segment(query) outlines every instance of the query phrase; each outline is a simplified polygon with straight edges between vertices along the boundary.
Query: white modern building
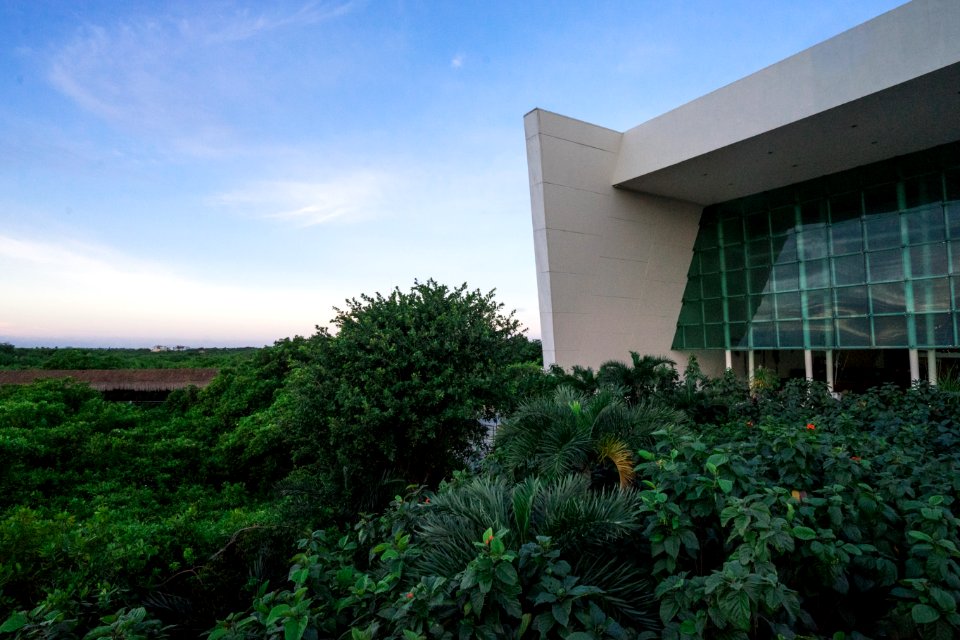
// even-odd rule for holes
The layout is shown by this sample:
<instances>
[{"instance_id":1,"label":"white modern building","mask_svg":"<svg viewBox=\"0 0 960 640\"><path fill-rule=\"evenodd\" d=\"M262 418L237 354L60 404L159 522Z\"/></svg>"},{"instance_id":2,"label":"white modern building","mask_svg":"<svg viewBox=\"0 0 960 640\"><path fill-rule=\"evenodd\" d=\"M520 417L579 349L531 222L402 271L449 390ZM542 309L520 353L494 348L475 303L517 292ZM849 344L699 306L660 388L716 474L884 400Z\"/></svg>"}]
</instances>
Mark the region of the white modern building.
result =
<instances>
[{"instance_id":1,"label":"white modern building","mask_svg":"<svg viewBox=\"0 0 960 640\"><path fill-rule=\"evenodd\" d=\"M913 379L935 374L937 355L958 347L960 282L960 0L916 0L623 133L538 109L525 115L525 122L544 356L548 364L595 366L609 359L627 360L629 351L668 356L682 364L692 352L709 372L728 367L746 374L761 364L789 373L832 379L880 370L899 371Z\"/></svg>"}]
</instances>

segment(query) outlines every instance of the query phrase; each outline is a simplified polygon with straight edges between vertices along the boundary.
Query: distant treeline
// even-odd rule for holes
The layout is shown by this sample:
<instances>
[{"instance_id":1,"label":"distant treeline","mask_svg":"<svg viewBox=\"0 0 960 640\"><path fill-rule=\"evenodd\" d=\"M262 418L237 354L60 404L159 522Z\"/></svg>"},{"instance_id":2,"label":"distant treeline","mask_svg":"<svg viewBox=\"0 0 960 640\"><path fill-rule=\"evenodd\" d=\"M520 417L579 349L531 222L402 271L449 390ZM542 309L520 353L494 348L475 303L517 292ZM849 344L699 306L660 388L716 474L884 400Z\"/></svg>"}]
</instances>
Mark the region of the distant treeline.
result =
<instances>
[{"instance_id":1,"label":"distant treeline","mask_svg":"<svg viewBox=\"0 0 960 640\"><path fill-rule=\"evenodd\" d=\"M229 348L181 348L155 351L147 348L62 348L52 347L20 348L8 343L0 343L0 369L132 369L173 368L219 368L253 356L260 349L253 347Z\"/></svg>"}]
</instances>

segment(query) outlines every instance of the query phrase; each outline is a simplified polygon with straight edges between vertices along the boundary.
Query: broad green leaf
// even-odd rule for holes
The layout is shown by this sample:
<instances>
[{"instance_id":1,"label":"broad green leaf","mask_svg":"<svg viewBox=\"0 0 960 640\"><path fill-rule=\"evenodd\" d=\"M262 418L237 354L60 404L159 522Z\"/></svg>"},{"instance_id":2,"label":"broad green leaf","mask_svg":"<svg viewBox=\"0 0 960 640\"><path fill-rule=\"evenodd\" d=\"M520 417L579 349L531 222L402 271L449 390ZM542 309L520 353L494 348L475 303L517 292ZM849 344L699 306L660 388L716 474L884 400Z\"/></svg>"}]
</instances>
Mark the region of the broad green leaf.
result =
<instances>
[{"instance_id":1,"label":"broad green leaf","mask_svg":"<svg viewBox=\"0 0 960 640\"><path fill-rule=\"evenodd\" d=\"M290 617L284 623L284 640L300 640L306 630L307 624L307 618L299 619Z\"/></svg>"},{"instance_id":2,"label":"broad green leaf","mask_svg":"<svg viewBox=\"0 0 960 640\"><path fill-rule=\"evenodd\" d=\"M0 627L0 633L17 631L27 625L29 621L27 617L22 612L17 612L8 617Z\"/></svg>"},{"instance_id":3,"label":"broad green leaf","mask_svg":"<svg viewBox=\"0 0 960 640\"><path fill-rule=\"evenodd\" d=\"M269 626L289 611L291 607L287 604L280 604L273 607L267 617L265 624Z\"/></svg>"},{"instance_id":4,"label":"broad green leaf","mask_svg":"<svg viewBox=\"0 0 960 640\"><path fill-rule=\"evenodd\" d=\"M934 622L939 619L940 615L936 610L928 605L922 604L915 604L911 611L911 615L914 622L918 624L926 624Z\"/></svg>"},{"instance_id":5,"label":"broad green leaf","mask_svg":"<svg viewBox=\"0 0 960 640\"><path fill-rule=\"evenodd\" d=\"M792 528L791 532L794 537L801 540L814 540L817 536L816 532L812 529L807 527L802 526L798 526Z\"/></svg>"},{"instance_id":6,"label":"broad green leaf","mask_svg":"<svg viewBox=\"0 0 960 640\"><path fill-rule=\"evenodd\" d=\"M719 487L723 493L728 494L732 491L734 482L732 480L720 478L717 482Z\"/></svg>"}]
</instances>

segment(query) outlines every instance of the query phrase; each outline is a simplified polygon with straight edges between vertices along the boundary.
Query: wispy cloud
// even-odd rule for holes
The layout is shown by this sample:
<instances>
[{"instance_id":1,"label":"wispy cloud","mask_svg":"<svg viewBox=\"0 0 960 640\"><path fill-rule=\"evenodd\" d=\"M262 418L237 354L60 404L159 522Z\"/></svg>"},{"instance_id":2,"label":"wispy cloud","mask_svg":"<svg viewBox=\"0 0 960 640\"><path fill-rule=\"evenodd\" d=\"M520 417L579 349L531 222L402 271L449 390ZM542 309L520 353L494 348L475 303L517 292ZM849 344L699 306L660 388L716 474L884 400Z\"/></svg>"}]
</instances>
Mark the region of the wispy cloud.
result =
<instances>
[{"instance_id":1,"label":"wispy cloud","mask_svg":"<svg viewBox=\"0 0 960 640\"><path fill-rule=\"evenodd\" d=\"M111 25L87 25L81 28L74 39L56 50L50 58L48 77L51 84L83 109L123 129L146 134L182 153L205 156L235 151L236 143L229 123L223 114L229 104L242 104L258 91L256 78L250 77L251 69L235 63L236 53L223 47L283 29L314 25L347 14L354 7L352 3L311 2L292 9L249 9L228 13L203 9L197 14L186 17L168 16L134 19Z\"/></svg>"},{"instance_id":2,"label":"wispy cloud","mask_svg":"<svg viewBox=\"0 0 960 640\"><path fill-rule=\"evenodd\" d=\"M462 68L466 60L466 56L461 53L457 53L451 60L450 64L451 68L456 69Z\"/></svg>"},{"instance_id":3,"label":"wispy cloud","mask_svg":"<svg viewBox=\"0 0 960 640\"><path fill-rule=\"evenodd\" d=\"M391 174L373 171L359 171L316 182L294 181L266 181L241 189L215 195L208 199L209 204L235 210L241 214L286 221L297 226L306 227L337 221L351 221L366 220L381 215L388 204L387 193L395 193L399 180Z\"/></svg>"}]
</instances>

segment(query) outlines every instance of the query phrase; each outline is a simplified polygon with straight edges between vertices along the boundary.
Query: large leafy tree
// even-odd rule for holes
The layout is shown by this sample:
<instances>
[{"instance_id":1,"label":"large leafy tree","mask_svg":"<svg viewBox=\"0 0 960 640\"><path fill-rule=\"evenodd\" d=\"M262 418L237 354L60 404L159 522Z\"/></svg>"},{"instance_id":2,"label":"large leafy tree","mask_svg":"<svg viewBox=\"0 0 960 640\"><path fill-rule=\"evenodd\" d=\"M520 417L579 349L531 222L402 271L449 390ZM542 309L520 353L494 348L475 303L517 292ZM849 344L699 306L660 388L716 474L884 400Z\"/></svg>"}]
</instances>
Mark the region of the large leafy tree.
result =
<instances>
[{"instance_id":1,"label":"large leafy tree","mask_svg":"<svg viewBox=\"0 0 960 640\"><path fill-rule=\"evenodd\" d=\"M489 428L481 421L513 408L516 366L530 357L531 349L517 322L490 293L468 290L466 284L452 289L432 281L416 282L408 293L396 289L387 296L378 294L348 300L346 308L337 310L333 333L320 329L311 361L295 372L277 406L279 425L293 438L294 460L303 479L311 481L346 511L376 508L406 483L435 484L452 470L462 466L485 442Z\"/></svg>"}]
</instances>

